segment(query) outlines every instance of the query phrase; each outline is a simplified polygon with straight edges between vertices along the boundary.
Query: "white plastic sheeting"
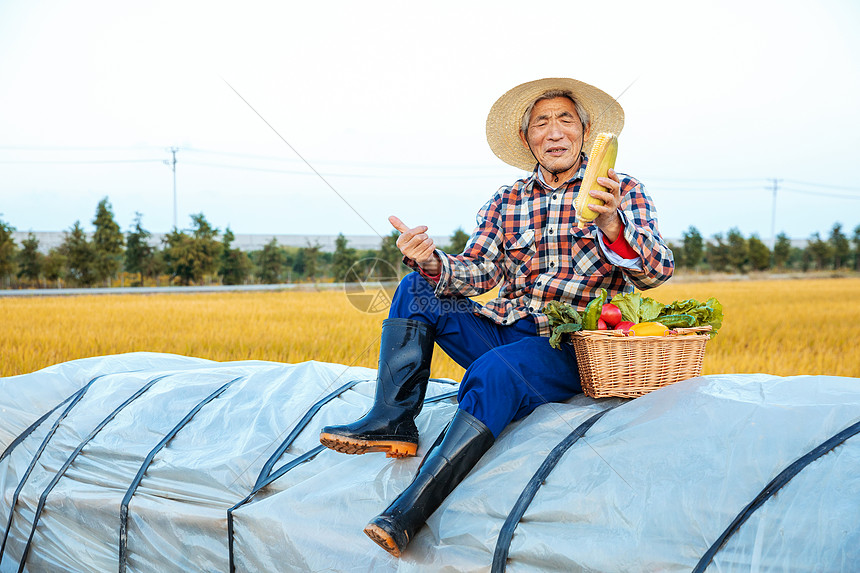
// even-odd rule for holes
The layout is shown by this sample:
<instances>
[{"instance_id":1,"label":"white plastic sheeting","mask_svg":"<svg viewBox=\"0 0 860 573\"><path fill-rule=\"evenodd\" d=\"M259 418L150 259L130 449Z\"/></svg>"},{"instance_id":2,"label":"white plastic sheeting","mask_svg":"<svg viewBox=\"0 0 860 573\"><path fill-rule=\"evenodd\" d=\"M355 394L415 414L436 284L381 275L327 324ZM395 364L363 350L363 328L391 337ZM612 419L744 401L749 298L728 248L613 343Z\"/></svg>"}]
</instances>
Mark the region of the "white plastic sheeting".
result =
<instances>
[{"instance_id":1,"label":"white plastic sheeting","mask_svg":"<svg viewBox=\"0 0 860 573\"><path fill-rule=\"evenodd\" d=\"M18 571L32 531L24 571L115 571L119 570L121 505L146 457L196 406L200 409L153 458L128 504L126 571L230 571L230 546L236 571L489 571L501 528L524 488L552 449L592 415L614 406L559 458L516 526L506 561L507 571L691 571L735 518L775 476L822 443L860 420L860 379L819 376L722 375L696 378L631 401L576 398L564 404L547 404L509 428L423 528L399 561L380 550L361 531L409 482L427 448L455 411L453 398L426 405L417 421L422 437L419 457L396 461L379 454L348 456L324 450L280 476L232 511L232 539L228 532L228 510L250 495L265 463L291 433L295 438L272 470L315 451L321 426L355 420L371 406L375 383L374 370L314 362L293 365L263 362L218 363L173 355L139 353L78 360L0 382L0 533L9 530L0 565L0 573ZM860 571L860 437L855 435L810 463L747 519L716 553L706 571ZM320 406L300 432L295 427L320 400L352 382L356 384ZM18 438L47 412L89 384L85 393L55 409L25 439ZM428 398L457 389L441 381L430 383ZM83 443L83 447L65 471L63 466Z\"/></svg>"}]
</instances>

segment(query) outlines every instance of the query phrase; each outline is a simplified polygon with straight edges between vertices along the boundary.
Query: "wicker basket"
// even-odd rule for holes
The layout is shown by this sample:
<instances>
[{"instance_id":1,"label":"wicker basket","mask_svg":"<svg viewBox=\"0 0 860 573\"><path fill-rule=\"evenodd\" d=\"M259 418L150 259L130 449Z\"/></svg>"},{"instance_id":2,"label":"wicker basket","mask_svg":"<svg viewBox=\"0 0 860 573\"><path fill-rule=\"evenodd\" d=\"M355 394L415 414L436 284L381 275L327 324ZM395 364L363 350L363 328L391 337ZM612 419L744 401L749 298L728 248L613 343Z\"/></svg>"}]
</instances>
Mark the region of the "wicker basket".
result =
<instances>
[{"instance_id":1,"label":"wicker basket","mask_svg":"<svg viewBox=\"0 0 860 573\"><path fill-rule=\"evenodd\" d=\"M710 339L710 326L674 329L674 334L663 336L625 336L619 331L582 331L574 333L572 337L584 393L592 398L613 397L634 398L670 384L698 376L701 371L706 342Z\"/></svg>"}]
</instances>

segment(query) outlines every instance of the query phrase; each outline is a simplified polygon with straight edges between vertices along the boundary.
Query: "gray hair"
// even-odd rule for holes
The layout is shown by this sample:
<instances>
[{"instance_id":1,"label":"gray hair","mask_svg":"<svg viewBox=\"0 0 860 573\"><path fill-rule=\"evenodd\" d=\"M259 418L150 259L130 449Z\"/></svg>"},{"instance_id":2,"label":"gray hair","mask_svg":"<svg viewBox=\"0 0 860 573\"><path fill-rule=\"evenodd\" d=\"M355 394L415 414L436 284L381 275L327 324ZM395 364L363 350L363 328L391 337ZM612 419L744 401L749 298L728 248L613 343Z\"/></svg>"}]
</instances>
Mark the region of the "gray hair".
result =
<instances>
[{"instance_id":1,"label":"gray hair","mask_svg":"<svg viewBox=\"0 0 860 573\"><path fill-rule=\"evenodd\" d=\"M541 101L551 99L562 97L566 97L572 101L576 111L582 124L586 129L590 124L590 116L583 106L576 100L572 92L568 90L558 89L547 90L537 98L526 108L521 121L521 132L526 136L529 126L530 116L536 104Z\"/></svg>"}]
</instances>

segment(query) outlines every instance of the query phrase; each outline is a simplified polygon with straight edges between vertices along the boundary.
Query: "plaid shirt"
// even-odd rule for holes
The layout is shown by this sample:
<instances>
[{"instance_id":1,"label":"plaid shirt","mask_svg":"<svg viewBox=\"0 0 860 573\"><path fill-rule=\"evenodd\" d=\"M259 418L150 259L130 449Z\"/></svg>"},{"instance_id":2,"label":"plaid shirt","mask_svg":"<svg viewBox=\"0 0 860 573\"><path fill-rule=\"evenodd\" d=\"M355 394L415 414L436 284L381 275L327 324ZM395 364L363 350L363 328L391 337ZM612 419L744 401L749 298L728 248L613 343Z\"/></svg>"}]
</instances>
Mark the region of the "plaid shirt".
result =
<instances>
[{"instance_id":1,"label":"plaid shirt","mask_svg":"<svg viewBox=\"0 0 860 573\"><path fill-rule=\"evenodd\" d=\"M435 292L437 296L456 295L469 297L481 294L500 284L499 295L475 311L502 325L509 325L531 314L536 322L538 335L551 335L547 316L540 312L547 302L556 300L570 304L581 310L604 287L612 296L618 293L655 287L669 279L674 271L673 254L663 241L657 228L656 211L642 184L633 178L620 173L622 199L618 211L622 219L624 240L639 254L638 269L612 265L599 244L603 237L594 223L583 229L577 226L573 205L588 161L583 153L581 166L573 178L554 190L539 181L537 167L531 176L499 189L477 214L477 226L461 255L450 255L436 249L442 262ZM406 264L420 271L416 263L408 258Z\"/></svg>"}]
</instances>

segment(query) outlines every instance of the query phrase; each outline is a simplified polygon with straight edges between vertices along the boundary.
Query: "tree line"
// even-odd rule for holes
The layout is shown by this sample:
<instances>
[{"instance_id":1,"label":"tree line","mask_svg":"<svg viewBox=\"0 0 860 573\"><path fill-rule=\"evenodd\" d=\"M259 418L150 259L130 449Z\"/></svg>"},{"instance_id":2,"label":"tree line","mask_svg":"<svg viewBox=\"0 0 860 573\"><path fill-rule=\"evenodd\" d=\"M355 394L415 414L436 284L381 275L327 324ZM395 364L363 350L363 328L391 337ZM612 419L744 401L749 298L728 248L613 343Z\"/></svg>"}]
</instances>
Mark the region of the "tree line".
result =
<instances>
[{"instance_id":1,"label":"tree line","mask_svg":"<svg viewBox=\"0 0 860 573\"><path fill-rule=\"evenodd\" d=\"M693 225L683 233L681 245L668 243L674 254L676 267L701 272L731 272L746 273L750 271L787 271L834 270L847 269L860 270L860 225L855 226L851 239L843 232L841 223L836 222L825 240L818 232L812 234L803 248L793 246L788 236L784 232L777 235L772 249L754 233L746 239L737 228L730 229L727 234L718 233L706 241Z\"/></svg>"},{"instance_id":2,"label":"tree line","mask_svg":"<svg viewBox=\"0 0 860 573\"><path fill-rule=\"evenodd\" d=\"M383 238L379 249L353 249L342 234L337 236L334 253L323 252L318 242L304 247L289 247L278 244L275 238L258 250L246 252L234 247L235 236L228 226L223 232L210 224L202 212L191 216L191 226L187 229L172 229L157 246L151 243L152 233L144 228L141 214L137 213L130 229L123 233L115 219L108 197L99 201L92 223L95 230L90 238L78 220L65 234L61 244L45 253L41 252L38 238L31 232L18 246L12 236L16 229L0 218L0 288L117 286L222 284L227 285L356 280L368 278L391 278L391 268L400 276L407 270L402 264L402 256L396 245L397 230ZM450 252L462 252L468 236L461 228L451 236L451 243L444 248ZM374 264L378 259L387 262L389 266Z\"/></svg>"},{"instance_id":3,"label":"tree line","mask_svg":"<svg viewBox=\"0 0 860 573\"><path fill-rule=\"evenodd\" d=\"M18 246L11 235L16 229L0 219L0 288L169 285L237 284L365 280L369 278L390 278L392 268L399 276L407 271L396 243L397 230L382 238L379 249L360 250L349 247L348 240L341 233L336 239L334 252L323 252L318 243L300 247L281 246L274 238L261 249L248 252L232 247L235 237L229 226L223 232L211 225L202 212L191 216L191 226L186 229L174 229L163 238L161 244L153 245L150 232L144 228L141 214L137 213L130 229L123 233L116 221L108 197L99 201L92 223L95 230L90 238L78 220L65 234L62 243L45 254L40 251L38 238L31 232ZM683 233L681 244L671 244L677 268L701 272L797 271L851 269L860 270L860 224L850 238L843 232L841 223L836 223L826 239L814 232L803 248L795 247L784 232L777 236L772 249L755 234L747 238L736 228L707 239L693 226ZM452 253L462 252L470 235L458 228L442 250ZM373 263L379 259L388 263L388 267Z\"/></svg>"}]
</instances>

